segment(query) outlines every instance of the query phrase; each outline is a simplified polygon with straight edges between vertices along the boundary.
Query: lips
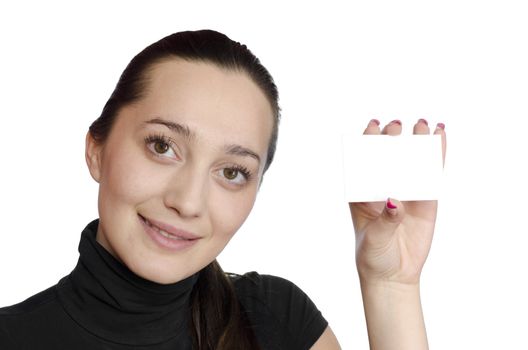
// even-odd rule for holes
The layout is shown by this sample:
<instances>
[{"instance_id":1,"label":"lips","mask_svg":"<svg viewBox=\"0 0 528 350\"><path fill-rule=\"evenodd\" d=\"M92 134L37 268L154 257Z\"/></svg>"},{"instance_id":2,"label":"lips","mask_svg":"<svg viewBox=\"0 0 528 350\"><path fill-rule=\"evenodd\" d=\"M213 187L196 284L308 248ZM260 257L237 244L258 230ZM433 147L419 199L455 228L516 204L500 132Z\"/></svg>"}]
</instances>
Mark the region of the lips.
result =
<instances>
[{"instance_id":1,"label":"lips","mask_svg":"<svg viewBox=\"0 0 528 350\"><path fill-rule=\"evenodd\" d=\"M195 240L199 239L200 237L192 233L182 230L178 229L173 226L166 224L162 222L151 219L148 219L138 214L140 218L144 223L157 232L163 236L170 239L177 240L184 240L188 241Z\"/></svg>"}]
</instances>

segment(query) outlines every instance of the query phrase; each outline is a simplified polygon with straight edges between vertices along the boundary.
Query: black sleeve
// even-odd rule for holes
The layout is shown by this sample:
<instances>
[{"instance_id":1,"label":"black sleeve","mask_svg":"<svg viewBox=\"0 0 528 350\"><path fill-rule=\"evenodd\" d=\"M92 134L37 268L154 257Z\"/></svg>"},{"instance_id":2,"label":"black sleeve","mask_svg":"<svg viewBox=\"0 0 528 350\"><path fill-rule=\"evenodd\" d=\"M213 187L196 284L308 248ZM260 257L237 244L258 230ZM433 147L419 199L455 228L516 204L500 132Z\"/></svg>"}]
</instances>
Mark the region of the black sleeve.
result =
<instances>
[{"instance_id":1,"label":"black sleeve","mask_svg":"<svg viewBox=\"0 0 528 350\"><path fill-rule=\"evenodd\" d=\"M309 350L322 334L328 325L321 313L307 295L295 284L283 278L269 275L260 275L255 272L250 272L236 278L234 282L237 293L246 312L254 327L258 339L263 339L267 346L274 349L301 350ZM270 339L277 339L272 345Z\"/></svg>"}]
</instances>

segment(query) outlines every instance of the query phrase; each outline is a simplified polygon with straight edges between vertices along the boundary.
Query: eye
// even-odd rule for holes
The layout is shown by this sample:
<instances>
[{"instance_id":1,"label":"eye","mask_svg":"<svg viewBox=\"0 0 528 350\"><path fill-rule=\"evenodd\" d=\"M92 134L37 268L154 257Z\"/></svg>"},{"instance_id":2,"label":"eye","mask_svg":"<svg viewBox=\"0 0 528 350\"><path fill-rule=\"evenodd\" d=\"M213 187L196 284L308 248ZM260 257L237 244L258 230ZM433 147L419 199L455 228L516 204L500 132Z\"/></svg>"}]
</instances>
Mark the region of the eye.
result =
<instances>
[{"instance_id":1,"label":"eye","mask_svg":"<svg viewBox=\"0 0 528 350\"><path fill-rule=\"evenodd\" d=\"M153 152L156 156L160 156L178 159L177 155L175 153L173 148L174 142L170 139L162 135L150 135L144 138L145 143L151 152Z\"/></svg>"},{"instance_id":2,"label":"eye","mask_svg":"<svg viewBox=\"0 0 528 350\"><path fill-rule=\"evenodd\" d=\"M155 142L157 143L154 143L154 150L158 153L163 154L167 152L170 147L168 144L159 142Z\"/></svg>"},{"instance_id":3,"label":"eye","mask_svg":"<svg viewBox=\"0 0 528 350\"><path fill-rule=\"evenodd\" d=\"M245 167L237 165L221 169L221 176L225 178L229 183L234 185L241 186L248 182L252 176L251 172Z\"/></svg>"}]
</instances>

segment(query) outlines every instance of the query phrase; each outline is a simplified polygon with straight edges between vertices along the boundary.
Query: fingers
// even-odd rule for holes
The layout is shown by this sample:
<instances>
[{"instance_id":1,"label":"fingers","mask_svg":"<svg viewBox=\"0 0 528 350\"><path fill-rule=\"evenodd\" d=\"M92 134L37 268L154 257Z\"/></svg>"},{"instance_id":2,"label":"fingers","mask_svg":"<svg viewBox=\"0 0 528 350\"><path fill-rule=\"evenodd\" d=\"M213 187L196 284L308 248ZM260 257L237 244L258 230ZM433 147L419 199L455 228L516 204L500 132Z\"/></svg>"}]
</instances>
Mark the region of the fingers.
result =
<instances>
[{"instance_id":1,"label":"fingers","mask_svg":"<svg viewBox=\"0 0 528 350\"><path fill-rule=\"evenodd\" d=\"M368 135L377 135L381 134L386 135L397 135L401 134L402 128L402 124L400 120L394 120L389 123L381 130L379 126L380 124L379 120L375 119L372 119L367 126L363 134ZM437 135L441 135L442 150L442 154L443 164L445 164L446 148L446 141L445 124L441 123L438 123L433 133L433 134ZM413 134L420 135L430 135L430 129L427 120L422 118L417 121L413 128Z\"/></svg>"},{"instance_id":2,"label":"fingers","mask_svg":"<svg viewBox=\"0 0 528 350\"><path fill-rule=\"evenodd\" d=\"M415 125L414 126L413 130L413 134L417 134L426 135L430 134L430 128L429 128L427 120L423 119L419 119Z\"/></svg>"},{"instance_id":3,"label":"fingers","mask_svg":"<svg viewBox=\"0 0 528 350\"><path fill-rule=\"evenodd\" d=\"M446 140L445 125L442 123L438 123L436 128L434 132L435 135L441 135L442 151L443 166L444 164L445 166L446 147Z\"/></svg>"},{"instance_id":4,"label":"fingers","mask_svg":"<svg viewBox=\"0 0 528 350\"><path fill-rule=\"evenodd\" d=\"M403 203L393 198L388 198L385 204L385 208L379 218L380 225L384 225L388 227L397 227L402 220L405 213L405 209Z\"/></svg>"},{"instance_id":5,"label":"fingers","mask_svg":"<svg viewBox=\"0 0 528 350\"><path fill-rule=\"evenodd\" d=\"M441 135L442 150L442 154L443 164L445 164L446 146L446 141L445 124L443 123L438 123L433 133L435 135ZM429 129L427 121L424 119L420 119L415 125L413 131L414 134L429 134Z\"/></svg>"},{"instance_id":6,"label":"fingers","mask_svg":"<svg viewBox=\"0 0 528 350\"><path fill-rule=\"evenodd\" d=\"M380 124L379 120L375 119L372 119L369 123L364 131L363 135L375 135L380 134L380 130L379 125Z\"/></svg>"},{"instance_id":7,"label":"fingers","mask_svg":"<svg viewBox=\"0 0 528 350\"><path fill-rule=\"evenodd\" d=\"M404 212L403 204L396 200L392 200L398 208L396 217L387 215L392 212L384 204L384 202L375 202L349 203L350 210L352 215L355 231L362 230L365 226L370 224L379 217L378 225L390 223L394 224L399 222ZM402 131L402 123L398 120L393 120L380 130L380 122L373 118L368 124L363 134L366 135L399 135ZM426 119L419 119L415 124L413 128L413 134L420 135L429 135L431 130ZM443 161L445 164L446 146L446 142L445 125L442 123L438 123L433 132L436 135L441 135ZM407 209L414 212L416 209L414 205L419 206L421 211L426 206L437 206L437 202L425 203L423 200L418 202L406 202L410 205Z\"/></svg>"},{"instance_id":8,"label":"fingers","mask_svg":"<svg viewBox=\"0 0 528 350\"><path fill-rule=\"evenodd\" d=\"M377 135L381 134L388 135L397 135L401 134L402 124L400 120L394 120L387 124L381 131L379 126L380 124L379 120L373 118L368 124L363 134L366 135Z\"/></svg>"},{"instance_id":9,"label":"fingers","mask_svg":"<svg viewBox=\"0 0 528 350\"><path fill-rule=\"evenodd\" d=\"M389 198L385 203L385 207L379 216L369 224L368 230L379 237L372 237L372 239L376 239L386 240L393 236L395 231L402 221L405 215L405 208L403 203L393 198Z\"/></svg>"},{"instance_id":10,"label":"fingers","mask_svg":"<svg viewBox=\"0 0 528 350\"><path fill-rule=\"evenodd\" d=\"M369 120L369 122L363 134L368 135L382 134L389 135L397 135L401 134L402 128L402 122L396 119L387 124L381 131L380 128L380 121L376 119ZM413 128L413 134L421 134L423 135L430 134L430 129L427 120L422 118L417 121ZM438 123L435 130L434 129L434 134L441 134L443 142L444 150L445 148L445 125L442 123Z\"/></svg>"},{"instance_id":11,"label":"fingers","mask_svg":"<svg viewBox=\"0 0 528 350\"><path fill-rule=\"evenodd\" d=\"M402 124L400 120L394 120L385 126L381 132L381 134L388 135L397 135L401 134L402 128Z\"/></svg>"}]
</instances>

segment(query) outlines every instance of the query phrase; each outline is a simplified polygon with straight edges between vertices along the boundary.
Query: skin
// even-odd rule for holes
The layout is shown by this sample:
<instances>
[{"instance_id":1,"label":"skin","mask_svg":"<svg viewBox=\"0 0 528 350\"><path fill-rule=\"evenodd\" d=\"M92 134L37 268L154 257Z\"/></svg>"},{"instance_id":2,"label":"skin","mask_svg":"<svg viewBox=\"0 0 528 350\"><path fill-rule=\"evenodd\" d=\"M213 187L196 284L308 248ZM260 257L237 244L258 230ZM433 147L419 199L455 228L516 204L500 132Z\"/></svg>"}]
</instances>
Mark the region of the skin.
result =
<instances>
[{"instance_id":1,"label":"skin","mask_svg":"<svg viewBox=\"0 0 528 350\"><path fill-rule=\"evenodd\" d=\"M253 207L261 178L273 124L273 114L268 100L258 87L243 73L224 70L210 64L173 59L156 65L151 74L146 96L138 102L121 110L105 144L97 144L88 132L86 139L86 159L91 175L99 184L99 208L100 222L96 238L107 250L139 276L163 284L174 283L196 273L215 259L245 220ZM160 248L145 232L137 215L166 223L199 236L199 240L191 247L175 252ZM194 135L189 138L162 125L144 123L154 118L160 118L186 126ZM145 144L145 136L162 134L173 139L174 145L165 152L162 143ZM248 149L260 157L260 162L249 156L226 153L226 147L235 144ZM232 166L244 166L254 175L246 183L240 173L232 180Z\"/></svg>"}]
</instances>

